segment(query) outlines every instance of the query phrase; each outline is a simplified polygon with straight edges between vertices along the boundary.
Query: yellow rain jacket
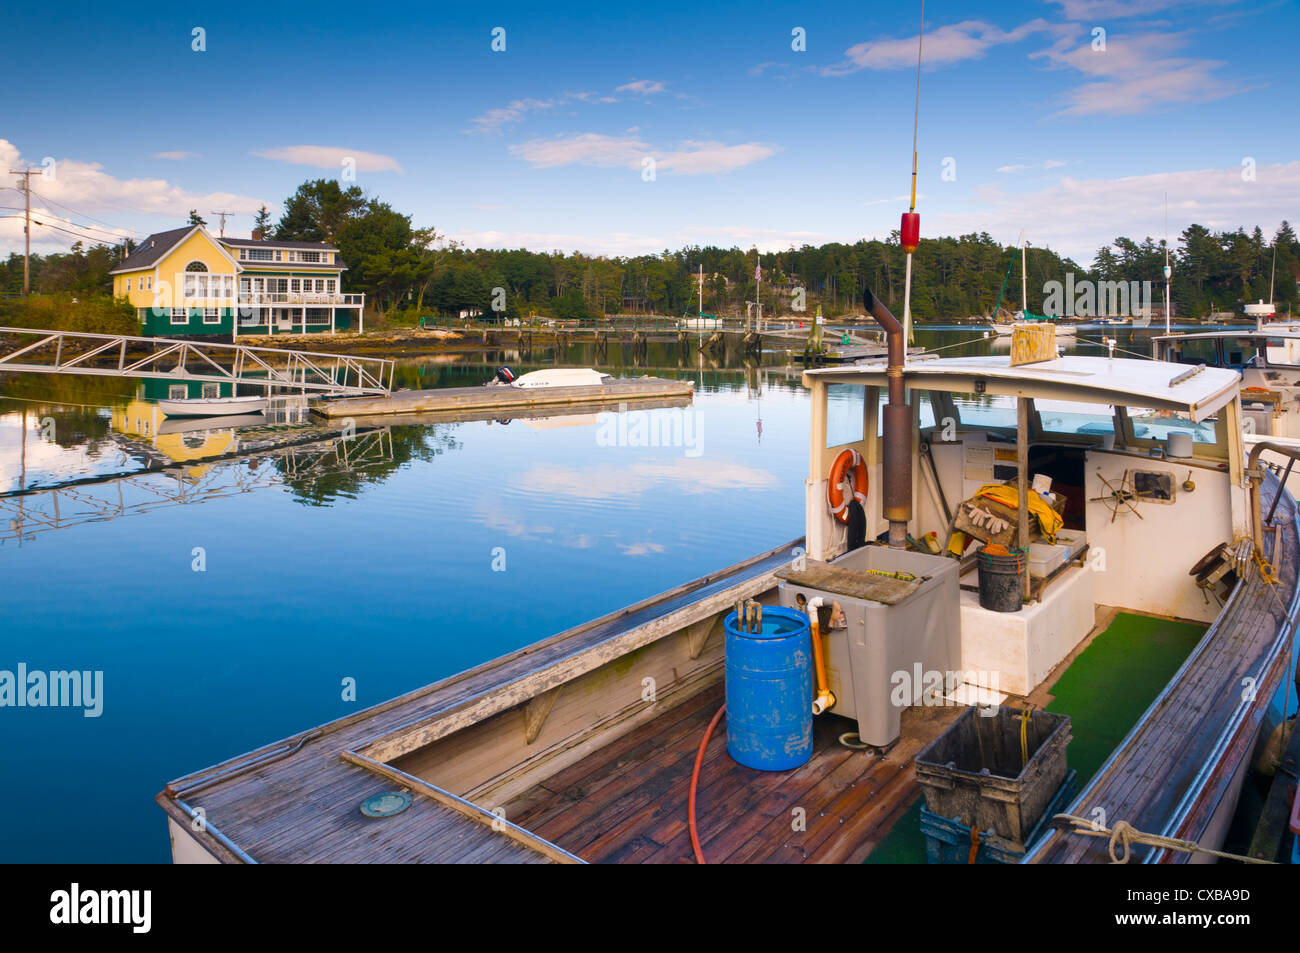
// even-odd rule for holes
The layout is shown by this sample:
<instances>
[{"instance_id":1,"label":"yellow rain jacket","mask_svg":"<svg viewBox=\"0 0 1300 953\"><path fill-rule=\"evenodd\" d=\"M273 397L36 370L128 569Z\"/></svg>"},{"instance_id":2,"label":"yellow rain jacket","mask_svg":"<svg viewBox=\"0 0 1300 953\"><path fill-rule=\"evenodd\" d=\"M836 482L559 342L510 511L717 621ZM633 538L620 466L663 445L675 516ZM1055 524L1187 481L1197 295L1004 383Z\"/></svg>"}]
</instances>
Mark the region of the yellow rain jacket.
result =
<instances>
[{"instance_id":1,"label":"yellow rain jacket","mask_svg":"<svg viewBox=\"0 0 1300 953\"><path fill-rule=\"evenodd\" d=\"M1050 541L1054 541L1057 533L1062 528L1063 518L1040 495L1031 489L1028 495L1028 509L1031 515L1037 519L1042 533ZM1017 488L1006 484L985 484L974 494L974 498L985 497L1014 510L1018 509L1019 503Z\"/></svg>"}]
</instances>

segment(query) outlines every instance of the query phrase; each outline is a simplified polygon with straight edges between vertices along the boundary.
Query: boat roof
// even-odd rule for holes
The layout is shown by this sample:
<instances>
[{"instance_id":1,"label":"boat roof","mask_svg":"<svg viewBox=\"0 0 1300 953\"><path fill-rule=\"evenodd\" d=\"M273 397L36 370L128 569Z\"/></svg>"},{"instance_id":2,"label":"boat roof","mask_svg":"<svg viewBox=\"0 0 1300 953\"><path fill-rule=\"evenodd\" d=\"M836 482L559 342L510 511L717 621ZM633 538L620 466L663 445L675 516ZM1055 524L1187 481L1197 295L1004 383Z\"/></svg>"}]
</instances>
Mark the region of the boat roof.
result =
<instances>
[{"instance_id":1,"label":"boat roof","mask_svg":"<svg viewBox=\"0 0 1300 953\"><path fill-rule=\"evenodd\" d=\"M1286 323L1267 329L1247 328L1202 332L1161 335L1153 336L1153 341L1232 339L1254 338L1261 339L1277 339L1300 338L1300 324Z\"/></svg>"},{"instance_id":2,"label":"boat roof","mask_svg":"<svg viewBox=\"0 0 1300 953\"><path fill-rule=\"evenodd\" d=\"M910 358L904 367L905 384L912 389L968 393L977 391L976 381L984 394L1142 407L1184 413L1198 421L1210 416L1238 395L1241 379L1235 370L1148 360L1067 355L1050 360L1011 367L1009 355L993 355L950 358L924 357ZM887 382L885 361L873 361L847 366L807 370L805 379L883 387Z\"/></svg>"}]
</instances>

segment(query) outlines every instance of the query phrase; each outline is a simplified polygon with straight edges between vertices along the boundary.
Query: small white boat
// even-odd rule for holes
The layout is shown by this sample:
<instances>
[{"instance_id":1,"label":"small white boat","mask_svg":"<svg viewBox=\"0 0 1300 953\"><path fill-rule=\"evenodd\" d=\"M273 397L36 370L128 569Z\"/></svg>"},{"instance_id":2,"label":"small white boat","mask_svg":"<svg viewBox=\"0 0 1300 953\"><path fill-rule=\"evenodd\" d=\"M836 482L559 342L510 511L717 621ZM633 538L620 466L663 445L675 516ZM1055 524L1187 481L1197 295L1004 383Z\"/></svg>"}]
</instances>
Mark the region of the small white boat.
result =
<instances>
[{"instance_id":1,"label":"small white boat","mask_svg":"<svg viewBox=\"0 0 1300 953\"><path fill-rule=\"evenodd\" d=\"M507 367L502 367L488 384L493 387L502 385L520 388L590 386L596 386L611 382L612 376L591 368L550 368L533 371L517 376Z\"/></svg>"},{"instance_id":2,"label":"small white boat","mask_svg":"<svg viewBox=\"0 0 1300 953\"><path fill-rule=\"evenodd\" d=\"M190 399L165 399L157 401L160 412L169 417L214 417L219 416L261 414L266 410L269 401L264 397L244 396L239 397L204 398Z\"/></svg>"}]
</instances>

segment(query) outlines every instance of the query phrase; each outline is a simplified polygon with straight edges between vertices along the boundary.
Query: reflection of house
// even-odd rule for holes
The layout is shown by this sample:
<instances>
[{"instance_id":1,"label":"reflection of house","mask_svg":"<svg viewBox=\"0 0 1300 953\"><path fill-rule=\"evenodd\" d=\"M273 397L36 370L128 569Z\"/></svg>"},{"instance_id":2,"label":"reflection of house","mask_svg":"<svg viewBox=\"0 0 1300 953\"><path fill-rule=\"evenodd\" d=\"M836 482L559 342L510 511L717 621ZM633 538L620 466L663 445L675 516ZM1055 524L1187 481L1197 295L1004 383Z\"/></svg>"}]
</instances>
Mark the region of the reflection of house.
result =
<instances>
[{"instance_id":1,"label":"reflection of house","mask_svg":"<svg viewBox=\"0 0 1300 953\"><path fill-rule=\"evenodd\" d=\"M341 293L341 274L346 268L334 246L321 243L266 241L256 231L251 239L215 238L201 226L191 226L149 235L113 271L115 296L130 299L140 319L143 334L151 336L310 333L349 329L353 315L360 317L365 295Z\"/></svg>"},{"instance_id":2,"label":"reflection of house","mask_svg":"<svg viewBox=\"0 0 1300 953\"><path fill-rule=\"evenodd\" d=\"M205 397L233 396L233 385L193 381L181 382L153 379L142 380L137 398L112 411L112 429L119 433L140 439L174 462L183 462L231 453L238 448L238 438L233 428L171 432L165 432L164 422L168 420L157 407L157 399L179 399ZM197 477L202 471L196 470L189 475Z\"/></svg>"}]
</instances>

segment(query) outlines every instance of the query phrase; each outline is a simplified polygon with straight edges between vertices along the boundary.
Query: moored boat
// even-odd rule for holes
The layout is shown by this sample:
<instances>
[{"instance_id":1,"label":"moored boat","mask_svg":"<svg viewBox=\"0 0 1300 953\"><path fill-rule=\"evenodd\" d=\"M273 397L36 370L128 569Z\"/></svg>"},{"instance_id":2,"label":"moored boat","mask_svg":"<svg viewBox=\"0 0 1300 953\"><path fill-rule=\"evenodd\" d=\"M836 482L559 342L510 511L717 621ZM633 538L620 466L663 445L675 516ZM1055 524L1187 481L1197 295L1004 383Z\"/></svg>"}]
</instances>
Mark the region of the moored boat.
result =
<instances>
[{"instance_id":1,"label":"moored boat","mask_svg":"<svg viewBox=\"0 0 1300 953\"><path fill-rule=\"evenodd\" d=\"M972 698L1015 708L1046 695L1077 653L1103 634L1116 610L1210 626L1194 650L1062 813L1078 817L1105 803L1108 822L1220 847L1266 708L1282 679L1297 612L1295 505L1242 451L1240 381L1230 369L1084 356L925 358L903 364L902 325L870 296L868 307L890 334L890 360L805 371L811 402L806 537L419 690L172 782L157 800L167 813L176 861L659 861L860 861L903 824L921 791L911 759L948 729ZM726 689L729 720L749 703L726 674L740 604L747 619L758 603L806 615L815 664L802 663L819 714L793 707L812 740L805 763L768 772L744 765L729 752L740 721L701 738ZM958 534L1006 541L1031 556L1005 611L984 605L977 557ZM1017 854L1035 861L1107 861L1107 841L1055 828ZM1179 862L1194 856L1137 844L1136 859ZM1215 577L1187 574L1200 553L1215 553ZM910 545L935 533L953 557ZM1261 688L1247 700L1235 687L1246 676ZM1127 657L1140 659L1148 646L1130 640ZM1203 434L1188 455L1181 433ZM842 428L849 406L862 426Z\"/></svg>"},{"instance_id":2,"label":"moored boat","mask_svg":"<svg viewBox=\"0 0 1300 953\"><path fill-rule=\"evenodd\" d=\"M160 399L157 403L161 412L168 417L212 417L263 414L268 406L268 398L253 396L178 399Z\"/></svg>"}]
</instances>

